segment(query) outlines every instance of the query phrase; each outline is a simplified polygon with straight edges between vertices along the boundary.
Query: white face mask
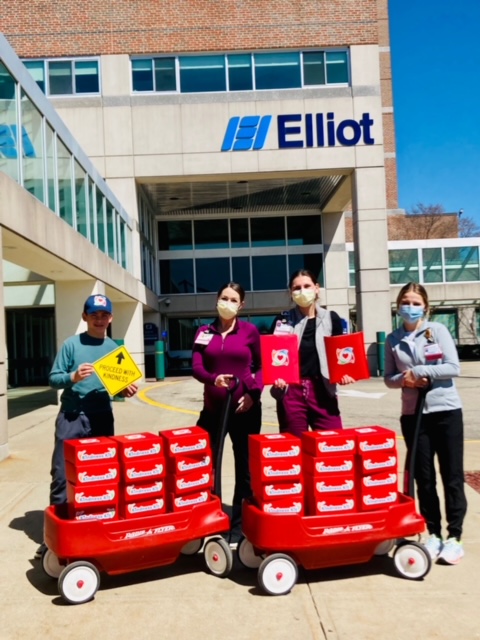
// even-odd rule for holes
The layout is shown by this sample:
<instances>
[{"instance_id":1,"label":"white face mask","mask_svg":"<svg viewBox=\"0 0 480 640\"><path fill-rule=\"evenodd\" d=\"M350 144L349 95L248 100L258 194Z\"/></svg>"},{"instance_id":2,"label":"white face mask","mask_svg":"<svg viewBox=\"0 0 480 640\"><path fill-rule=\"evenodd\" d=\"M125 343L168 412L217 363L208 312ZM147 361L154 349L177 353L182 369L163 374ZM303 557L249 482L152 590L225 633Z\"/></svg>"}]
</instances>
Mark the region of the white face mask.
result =
<instances>
[{"instance_id":1,"label":"white face mask","mask_svg":"<svg viewBox=\"0 0 480 640\"><path fill-rule=\"evenodd\" d=\"M217 310L221 318L228 320L233 318L237 315L239 308L239 304L222 300L217 301Z\"/></svg>"},{"instance_id":2,"label":"white face mask","mask_svg":"<svg viewBox=\"0 0 480 640\"><path fill-rule=\"evenodd\" d=\"M309 306L315 301L316 297L316 293L315 289L302 289L293 291L292 296L294 302L299 306L304 308Z\"/></svg>"}]
</instances>

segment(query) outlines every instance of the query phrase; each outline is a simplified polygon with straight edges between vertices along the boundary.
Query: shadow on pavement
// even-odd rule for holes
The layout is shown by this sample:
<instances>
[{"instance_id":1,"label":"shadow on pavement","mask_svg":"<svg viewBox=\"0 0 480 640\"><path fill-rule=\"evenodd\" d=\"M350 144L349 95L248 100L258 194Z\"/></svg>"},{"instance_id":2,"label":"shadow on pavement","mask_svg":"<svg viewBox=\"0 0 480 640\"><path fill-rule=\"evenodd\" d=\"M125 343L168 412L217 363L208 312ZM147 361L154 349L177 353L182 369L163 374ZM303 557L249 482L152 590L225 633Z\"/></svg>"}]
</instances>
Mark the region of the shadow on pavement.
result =
<instances>
[{"instance_id":1,"label":"shadow on pavement","mask_svg":"<svg viewBox=\"0 0 480 640\"><path fill-rule=\"evenodd\" d=\"M15 518L10 522L9 527L15 530L22 531L34 542L39 546L43 541L43 534L44 510L36 510L34 511L28 511L22 516Z\"/></svg>"},{"instance_id":2,"label":"shadow on pavement","mask_svg":"<svg viewBox=\"0 0 480 640\"><path fill-rule=\"evenodd\" d=\"M33 388L24 387L8 390L8 420L49 405L57 405L57 392L49 388Z\"/></svg>"}]
</instances>

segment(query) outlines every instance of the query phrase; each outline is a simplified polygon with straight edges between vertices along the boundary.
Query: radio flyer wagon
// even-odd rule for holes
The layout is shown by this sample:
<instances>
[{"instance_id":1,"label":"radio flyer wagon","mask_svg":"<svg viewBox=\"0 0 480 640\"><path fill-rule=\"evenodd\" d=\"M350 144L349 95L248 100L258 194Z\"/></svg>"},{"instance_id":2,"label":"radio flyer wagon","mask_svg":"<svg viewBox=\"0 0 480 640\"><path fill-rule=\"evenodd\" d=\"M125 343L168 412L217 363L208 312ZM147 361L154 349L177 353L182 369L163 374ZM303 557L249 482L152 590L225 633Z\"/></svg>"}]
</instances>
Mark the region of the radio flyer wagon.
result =
<instances>
[{"instance_id":1,"label":"radio flyer wagon","mask_svg":"<svg viewBox=\"0 0 480 640\"><path fill-rule=\"evenodd\" d=\"M205 563L210 572L219 577L226 577L233 567L233 556L229 544L219 535L230 530L230 518L222 509L220 476L223 452L223 446L218 449L215 468L215 485L209 501L179 511L128 519L110 520L75 520L67 518L67 505L52 505L46 508L44 519L44 539L47 547L42 556L42 568L49 577L58 578L59 593L69 604L82 604L92 599L100 586L100 572L115 575L172 564L182 555L194 555L202 548L205 538L209 538L203 548ZM229 389L224 407L220 435L225 434L232 393L236 386Z\"/></svg>"},{"instance_id":2,"label":"radio flyer wagon","mask_svg":"<svg viewBox=\"0 0 480 640\"><path fill-rule=\"evenodd\" d=\"M298 579L298 564L307 569L316 569L369 562L374 555L388 555L394 547L393 560L396 571L404 578L420 580L430 571L432 563L429 553L421 543L406 539L421 535L425 528L424 518L417 513L414 496L414 465L416 445L424 401L425 393L420 393L416 411L417 421L413 447L406 459L403 493L399 492L398 503L374 510L346 514L305 516L266 513L257 506L253 498L244 501L242 509L242 529L245 537L238 543L237 556L245 567L258 570L258 581L263 590L270 595L284 595L292 589Z\"/></svg>"}]
</instances>

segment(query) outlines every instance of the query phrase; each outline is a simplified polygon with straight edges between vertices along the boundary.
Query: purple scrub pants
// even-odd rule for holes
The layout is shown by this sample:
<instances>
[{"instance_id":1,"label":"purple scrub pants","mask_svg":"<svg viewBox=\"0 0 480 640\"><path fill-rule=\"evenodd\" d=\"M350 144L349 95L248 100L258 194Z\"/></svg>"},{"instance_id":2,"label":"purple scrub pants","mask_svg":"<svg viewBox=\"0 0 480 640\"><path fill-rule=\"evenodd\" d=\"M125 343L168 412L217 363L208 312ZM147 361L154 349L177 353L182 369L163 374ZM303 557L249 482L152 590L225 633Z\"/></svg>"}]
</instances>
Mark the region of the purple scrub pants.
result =
<instances>
[{"instance_id":1,"label":"purple scrub pants","mask_svg":"<svg viewBox=\"0 0 480 640\"><path fill-rule=\"evenodd\" d=\"M290 384L283 398L277 402L277 414L281 432L286 432L300 437L304 431L308 431L309 427L313 430L337 430L343 428L339 410L337 398L328 394L320 378L309 379L302 379L301 384Z\"/></svg>"}]
</instances>

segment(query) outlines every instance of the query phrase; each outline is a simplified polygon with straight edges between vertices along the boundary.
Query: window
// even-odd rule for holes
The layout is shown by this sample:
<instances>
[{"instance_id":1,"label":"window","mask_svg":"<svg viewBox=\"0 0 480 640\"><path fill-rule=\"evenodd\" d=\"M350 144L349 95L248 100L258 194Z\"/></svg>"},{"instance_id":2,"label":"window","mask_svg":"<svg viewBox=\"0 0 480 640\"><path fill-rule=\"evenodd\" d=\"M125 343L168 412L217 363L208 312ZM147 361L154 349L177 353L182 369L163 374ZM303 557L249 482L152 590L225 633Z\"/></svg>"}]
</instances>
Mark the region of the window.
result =
<instances>
[{"instance_id":1,"label":"window","mask_svg":"<svg viewBox=\"0 0 480 640\"><path fill-rule=\"evenodd\" d=\"M477 281L480 279L479 266L479 247L471 246L473 247L450 247L444 249L445 257L446 282L465 281Z\"/></svg>"},{"instance_id":2,"label":"window","mask_svg":"<svg viewBox=\"0 0 480 640\"><path fill-rule=\"evenodd\" d=\"M186 221L160 221L158 224L158 242L160 250L184 250L193 248L192 231L192 222L188 220Z\"/></svg>"},{"instance_id":3,"label":"window","mask_svg":"<svg viewBox=\"0 0 480 640\"><path fill-rule=\"evenodd\" d=\"M75 95L96 94L100 93L99 63L97 59L65 59L60 60L25 60L24 64L42 91L47 95Z\"/></svg>"},{"instance_id":4,"label":"window","mask_svg":"<svg viewBox=\"0 0 480 640\"><path fill-rule=\"evenodd\" d=\"M282 52L194 55L171 57L132 58L131 63L133 92L170 92L189 93L288 89L337 84L349 84L349 60L348 51L334 51Z\"/></svg>"},{"instance_id":5,"label":"window","mask_svg":"<svg viewBox=\"0 0 480 640\"><path fill-rule=\"evenodd\" d=\"M196 289L198 293L216 292L222 283L230 281L230 266L228 257L222 258L215 258L199 259L195 261L196 281Z\"/></svg>"},{"instance_id":6,"label":"window","mask_svg":"<svg viewBox=\"0 0 480 640\"><path fill-rule=\"evenodd\" d=\"M418 281L419 274L418 267L418 249L406 249L404 250L389 250L390 284L403 284L410 281Z\"/></svg>"},{"instance_id":7,"label":"window","mask_svg":"<svg viewBox=\"0 0 480 640\"><path fill-rule=\"evenodd\" d=\"M423 283L430 283L443 282L442 263L442 252L441 248L430 248L428 249L423 249L422 253L423 265Z\"/></svg>"}]
</instances>

